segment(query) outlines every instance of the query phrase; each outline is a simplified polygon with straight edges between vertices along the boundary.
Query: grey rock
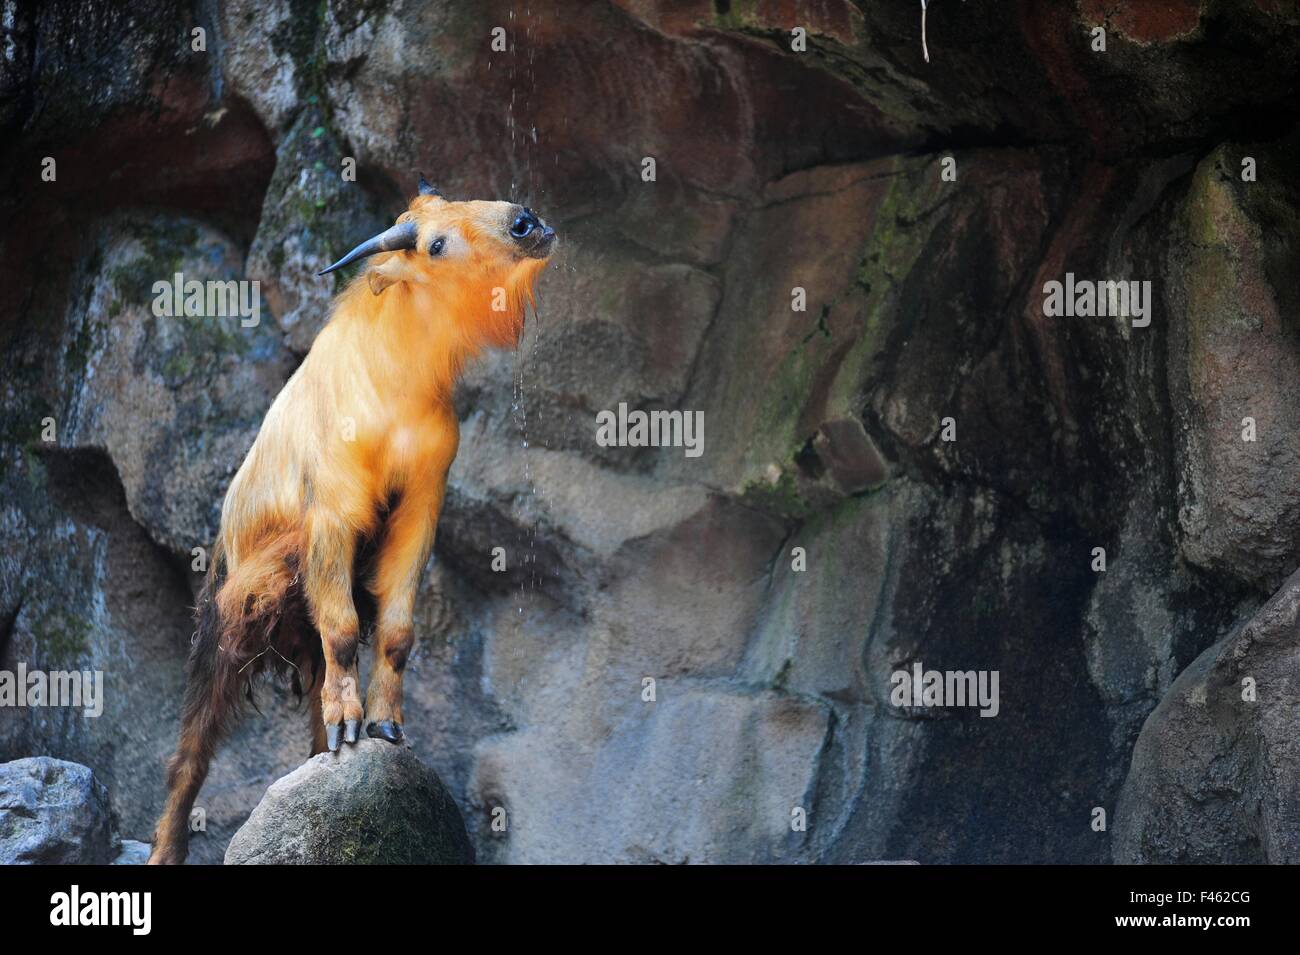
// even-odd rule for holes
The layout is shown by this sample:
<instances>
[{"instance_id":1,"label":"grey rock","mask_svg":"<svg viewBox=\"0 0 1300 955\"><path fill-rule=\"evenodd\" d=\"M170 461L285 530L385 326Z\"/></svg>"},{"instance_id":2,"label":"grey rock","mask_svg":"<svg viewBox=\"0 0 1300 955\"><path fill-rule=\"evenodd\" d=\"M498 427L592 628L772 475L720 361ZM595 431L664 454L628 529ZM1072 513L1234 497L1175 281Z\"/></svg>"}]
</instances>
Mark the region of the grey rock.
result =
<instances>
[{"instance_id":1,"label":"grey rock","mask_svg":"<svg viewBox=\"0 0 1300 955\"><path fill-rule=\"evenodd\" d=\"M111 793L126 837L148 839L164 798L163 765L175 742L191 624L194 547L209 549L224 489L266 408L293 364L268 313L257 328L242 328L237 318L189 319L153 315L151 284L181 271L190 279L238 277L240 254L219 231L183 218L132 214L113 218L92 233L92 253L64 313L22 327L0 356L7 387L0 400L13 429L0 457L0 580L0 668L96 670L103 675L104 713L90 720L73 708L0 708L0 760L42 753L92 766ZM194 835L191 859L218 862L228 838L259 798L267 780L297 765L309 750L305 716L292 710L287 693L261 693L261 701L287 725L268 737L246 721L218 757L214 776L233 780L206 788L197 805L205 811L206 829ZM55 420L55 441L40 440L41 421Z\"/></svg>"},{"instance_id":2,"label":"grey rock","mask_svg":"<svg viewBox=\"0 0 1300 955\"><path fill-rule=\"evenodd\" d=\"M124 839L121 843L121 851L111 864L116 865L143 865L147 863L152 848L150 844L136 840Z\"/></svg>"},{"instance_id":3,"label":"grey rock","mask_svg":"<svg viewBox=\"0 0 1300 955\"><path fill-rule=\"evenodd\" d=\"M1295 650L1295 635L1300 616L1300 575L1298 571L1253 617L1199 657L1183 671L1142 728L1115 814L1115 861L1121 863L1300 864L1300 744L1293 717L1300 705L1300 669Z\"/></svg>"},{"instance_id":4,"label":"grey rock","mask_svg":"<svg viewBox=\"0 0 1300 955\"><path fill-rule=\"evenodd\" d=\"M407 748L366 738L335 753L321 753L274 783L232 840L225 856L225 864L470 864L475 860L461 814L435 772Z\"/></svg>"},{"instance_id":5,"label":"grey rock","mask_svg":"<svg viewBox=\"0 0 1300 955\"><path fill-rule=\"evenodd\" d=\"M768 692L748 693L713 687L690 679L659 680L653 702L644 698L639 681L626 679L621 695L604 704L609 711L600 722L537 725L481 743L469 795L477 815L507 819L506 830L481 833L486 861L505 863L740 863L798 861L804 834L791 830L795 809L807 809L818 755L826 741L831 710L823 703ZM572 700L575 710L597 704L590 695ZM594 756L603 764L602 772L592 772L583 765Z\"/></svg>"},{"instance_id":6,"label":"grey rock","mask_svg":"<svg viewBox=\"0 0 1300 955\"><path fill-rule=\"evenodd\" d=\"M258 281L268 307L284 334L287 345L296 355L305 355L327 319L332 298L351 277L355 269L324 277L316 274L367 237L387 226L367 193L354 182L343 181L341 159L345 152L329 129L327 117L319 107L304 108L277 146L276 169L269 185L247 261L248 278ZM415 182L403 184L413 194Z\"/></svg>"},{"instance_id":7,"label":"grey rock","mask_svg":"<svg viewBox=\"0 0 1300 955\"><path fill-rule=\"evenodd\" d=\"M813 448L824 463L831 477L844 493L853 494L879 486L887 478L887 467L880 453L858 420L850 418L824 421L813 441Z\"/></svg>"},{"instance_id":8,"label":"grey rock","mask_svg":"<svg viewBox=\"0 0 1300 955\"><path fill-rule=\"evenodd\" d=\"M66 388L59 406L59 449L102 449L111 459L123 484L131 513L161 545L189 558L194 547L212 548L222 493L235 464L250 445L269 402L293 367L291 357L279 343L272 315L264 312L246 319L238 315L174 316L155 314L154 282L167 281L231 281L242 277L242 262L234 243L208 226L185 219L126 216L104 229L98 270L90 276L79 303L69 311L60 345L68 359L58 380Z\"/></svg>"},{"instance_id":9,"label":"grey rock","mask_svg":"<svg viewBox=\"0 0 1300 955\"><path fill-rule=\"evenodd\" d=\"M1185 318L1170 327L1170 389L1180 421L1177 449L1181 546L1187 561L1221 576L1273 591L1300 562L1300 432L1289 424L1300 417L1300 357L1295 348L1295 301L1282 267L1300 237L1294 216L1278 218L1277 206L1294 202L1297 196L1284 185L1261 188L1239 181L1241 147L1222 146L1201 161L1191 181L1168 256L1172 307ZM1289 145L1248 149L1266 167L1289 161Z\"/></svg>"},{"instance_id":10,"label":"grey rock","mask_svg":"<svg viewBox=\"0 0 1300 955\"><path fill-rule=\"evenodd\" d=\"M85 766L48 757L31 757L0 764L0 864L108 864L117 856L119 848L107 789L95 779L93 772Z\"/></svg>"},{"instance_id":11,"label":"grey rock","mask_svg":"<svg viewBox=\"0 0 1300 955\"><path fill-rule=\"evenodd\" d=\"M317 27L317 16L294 10L289 0L233 0L217 7L217 26L223 51L220 63L221 72L232 92L248 100L263 123L271 130L278 130L287 125L301 105L300 94L307 81L299 72L307 73L306 64L294 60L309 50Z\"/></svg>"},{"instance_id":12,"label":"grey rock","mask_svg":"<svg viewBox=\"0 0 1300 955\"><path fill-rule=\"evenodd\" d=\"M200 11L212 46L198 58L175 41L179 4L147 0L126 13L71 2L15 11L0 72L0 169L22 171L42 154L60 156L58 185L0 191L0 404L0 664L102 669L108 693L101 719L63 711L0 710L0 759L44 752L93 765L111 792L128 837L145 839L162 802L162 763L174 740L192 596L191 549L210 541L221 496L266 407L321 324L334 284L313 272L393 215L421 171L454 197L524 198L558 224L563 240L519 354L485 356L459 389L462 432L433 562L423 581L405 703L411 745L467 807L470 839L490 861L1105 861L1113 838L1085 826L1092 807L1115 805L1142 722L1204 649L1252 615L1300 560L1295 329L1293 140L1252 147L1228 142L1263 116L1294 120L1295 14L1276 3L1113 10L1098 2L1026 5L1014 31L967 3L931 10L931 66L921 65L915 6L877 3L809 8L810 57L769 41L789 27L764 5L732 4L728 13L653 2L597 12L580 32L540 6L512 24L509 53L485 56L490 18L472 4L228 3ZM1233 731L1253 741L1211 793L1197 793L1162 747L1172 696L1144 734L1120 818L1129 857L1283 858L1292 804L1260 794L1262 767L1291 766L1281 724L1290 697L1263 681L1256 723L1216 712L1187 744L1218 754ZM306 718L273 691L265 719L246 720L212 766L190 859L212 863L272 781L307 753ZM179 265L190 277L261 280L267 306L258 331L156 319L148 287ZM910 662L1000 671L1005 699L997 719L892 707L889 675ZM1065 273L1154 281L1153 323L1044 319L1040 289ZM593 416L620 403L704 412L705 454L595 446ZM1184 837L1157 818L1190 819L1200 804L1226 836ZM959 187L940 178L936 148L957 130ZM1075 42L1098 17L1110 24L1106 58ZM666 143L655 184L635 175L647 143ZM1260 180L1244 188L1235 166L1247 150L1260 160ZM26 242L31 222L50 223L48 244ZM1259 441L1238 440L1244 415L1257 417ZM791 808L808 809L808 832L790 831ZM340 179L343 156L357 159L357 183ZM1259 657L1258 668L1284 678L1283 661ZM507 573L490 569L495 546L507 550ZM938 438L943 418L955 418L957 441ZM489 825L496 807L508 810L506 834ZM791 568L792 547L805 548L808 571Z\"/></svg>"}]
</instances>

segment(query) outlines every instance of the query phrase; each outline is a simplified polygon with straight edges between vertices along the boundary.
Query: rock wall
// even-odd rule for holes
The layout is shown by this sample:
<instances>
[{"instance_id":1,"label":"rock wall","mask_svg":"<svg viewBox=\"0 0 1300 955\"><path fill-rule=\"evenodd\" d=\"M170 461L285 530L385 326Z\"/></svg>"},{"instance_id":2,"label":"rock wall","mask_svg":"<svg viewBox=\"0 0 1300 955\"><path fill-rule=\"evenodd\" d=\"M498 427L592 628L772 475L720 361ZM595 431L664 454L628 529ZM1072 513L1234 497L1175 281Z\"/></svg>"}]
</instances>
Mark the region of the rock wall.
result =
<instances>
[{"instance_id":1,"label":"rock wall","mask_svg":"<svg viewBox=\"0 0 1300 955\"><path fill-rule=\"evenodd\" d=\"M198 548L211 544L221 497L268 404L310 345L337 285L313 273L394 215L421 170L450 195L522 198L559 226L563 240L521 350L478 364L460 388L461 448L421 601L407 688L407 732L461 805L480 862L753 861L1091 862L1179 857L1296 861L1291 804L1252 823L1284 738L1286 655L1257 656L1259 695L1197 712L1204 731L1186 736L1185 689L1268 599L1288 601L1300 552L1295 160L1300 10L1294 2L1189 0L1156 4L931 2L924 62L915 3L623 2L544 5L352 2L186 3L151 0L129 9L53 2L6 17L0 90L0 667L102 669L105 715L0 707L0 760L42 754L86 763L110 788L127 837L148 838L176 725ZM269 784L306 757L306 718L274 687L213 766L191 859L214 862ZM155 317L150 287L180 270L187 278L259 280L261 323ZM705 453L597 446L594 415L619 407L703 411ZM1044 315L1043 285L1069 272L1086 279L1151 281L1151 322ZM924 668L999 672L999 714L891 705L892 673ZM1255 754L1207 813L1192 775L1158 771L1188 746L1204 761L1247 731ZM1183 851L1176 831L1150 828L1170 811L1212 832ZM492 548L506 548L507 572L492 572Z\"/></svg>"}]
</instances>

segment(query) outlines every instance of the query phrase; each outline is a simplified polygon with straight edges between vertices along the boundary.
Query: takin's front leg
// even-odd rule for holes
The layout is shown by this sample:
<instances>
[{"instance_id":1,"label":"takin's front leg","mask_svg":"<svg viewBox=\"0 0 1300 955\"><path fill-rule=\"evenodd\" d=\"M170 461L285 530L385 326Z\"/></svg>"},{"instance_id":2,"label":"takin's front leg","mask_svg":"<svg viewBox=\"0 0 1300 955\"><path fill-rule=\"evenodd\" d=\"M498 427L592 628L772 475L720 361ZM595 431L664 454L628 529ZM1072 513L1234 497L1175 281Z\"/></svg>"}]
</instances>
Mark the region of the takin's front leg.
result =
<instances>
[{"instance_id":1,"label":"takin's front leg","mask_svg":"<svg viewBox=\"0 0 1300 955\"><path fill-rule=\"evenodd\" d=\"M321 715L328 751L338 751L340 738L349 743L357 742L363 713L359 689L357 658L359 623L351 593L355 533L344 523L317 511L309 522L308 557L304 582L304 591L313 622L321 635L326 670L320 692Z\"/></svg>"},{"instance_id":2,"label":"takin's front leg","mask_svg":"<svg viewBox=\"0 0 1300 955\"><path fill-rule=\"evenodd\" d=\"M420 494L408 491L388 519L369 589L376 599L378 610L374 661L366 699L367 731L369 736L400 744L404 740L402 706L402 679L408 656L414 644L413 617L414 602L422 571L432 545L442 493L439 486Z\"/></svg>"}]
</instances>

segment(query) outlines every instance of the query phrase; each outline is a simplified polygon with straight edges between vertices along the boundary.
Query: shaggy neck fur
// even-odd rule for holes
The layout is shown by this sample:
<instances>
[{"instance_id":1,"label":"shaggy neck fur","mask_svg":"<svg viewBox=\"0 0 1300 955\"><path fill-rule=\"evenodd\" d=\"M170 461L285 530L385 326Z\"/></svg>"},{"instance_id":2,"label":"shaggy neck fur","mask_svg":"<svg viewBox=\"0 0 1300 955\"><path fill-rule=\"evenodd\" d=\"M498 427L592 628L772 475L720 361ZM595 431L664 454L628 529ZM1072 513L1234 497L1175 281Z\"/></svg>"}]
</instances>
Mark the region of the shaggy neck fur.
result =
<instances>
[{"instance_id":1,"label":"shaggy neck fur","mask_svg":"<svg viewBox=\"0 0 1300 955\"><path fill-rule=\"evenodd\" d=\"M364 274L355 279L338 298L331 321L339 340L328 344L352 357L361 359L368 377L389 391L450 406L452 391L466 363L488 348L515 348L521 335L527 307L535 302L534 288L544 262L530 259L521 261L503 281L498 271L470 263L455 276L437 285L399 281L378 294L371 293ZM497 303L504 305L502 311L492 308Z\"/></svg>"}]
</instances>

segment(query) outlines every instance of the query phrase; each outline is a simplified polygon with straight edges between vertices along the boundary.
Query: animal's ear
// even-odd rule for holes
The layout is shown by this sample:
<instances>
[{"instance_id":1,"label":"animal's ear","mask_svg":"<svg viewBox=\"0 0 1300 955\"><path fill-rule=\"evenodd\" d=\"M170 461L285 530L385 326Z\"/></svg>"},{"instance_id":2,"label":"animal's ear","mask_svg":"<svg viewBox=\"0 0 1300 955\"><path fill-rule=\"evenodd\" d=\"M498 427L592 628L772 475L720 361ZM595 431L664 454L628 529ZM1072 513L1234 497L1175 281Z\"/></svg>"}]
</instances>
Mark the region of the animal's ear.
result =
<instances>
[{"instance_id":1,"label":"animal's ear","mask_svg":"<svg viewBox=\"0 0 1300 955\"><path fill-rule=\"evenodd\" d=\"M419 176L418 190L420 195L425 196L435 196L445 198L441 192L437 188L426 181L422 174Z\"/></svg>"},{"instance_id":2,"label":"animal's ear","mask_svg":"<svg viewBox=\"0 0 1300 955\"><path fill-rule=\"evenodd\" d=\"M388 260L370 269L367 276L370 289L375 296L381 293L387 288L398 282L410 280L413 276L413 271L403 255L398 254L390 256Z\"/></svg>"}]
</instances>

